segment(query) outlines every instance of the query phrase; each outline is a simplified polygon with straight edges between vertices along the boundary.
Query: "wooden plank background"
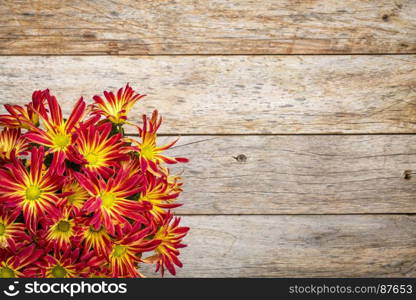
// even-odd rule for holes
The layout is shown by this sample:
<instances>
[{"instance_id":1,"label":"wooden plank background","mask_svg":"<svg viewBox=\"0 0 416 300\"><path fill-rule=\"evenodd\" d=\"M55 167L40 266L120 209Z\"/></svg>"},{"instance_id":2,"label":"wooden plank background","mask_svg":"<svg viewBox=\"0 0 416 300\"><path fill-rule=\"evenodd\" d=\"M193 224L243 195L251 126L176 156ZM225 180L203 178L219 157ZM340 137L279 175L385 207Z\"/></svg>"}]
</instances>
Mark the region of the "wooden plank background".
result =
<instances>
[{"instance_id":1,"label":"wooden plank background","mask_svg":"<svg viewBox=\"0 0 416 300\"><path fill-rule=\"evenodd\" d=\"M257 136L190 136L182 137L178 146L170 151L173 155L185 155L191 159L191 164L174 167L179 172L185 171L187 184L183 197L184 206L178 209L181 213L190 214L312 214L365 213L416 213L416 189L415 178L405 176L406 170L416 170L416 135L380 135L364 136L360 135L348 136L333 135L281 136Z\"/></svg>"},{"instance_id":2,"label":"wooden plank background","mask_svg":"<svg viewBox=\"0 0 416 300\"><path fill-rule=\"evenodd\" d=\"M369 1L355 0L346 1L338 0L211 0L205 1L183 0L147 0L143 1L129 0L116 1L112 0L74 1L50 0L46 1L38 0L26 1L2 0L2 10L0 16L0 30L1 38L0 53L12 55L43 54L81 54L86 55L97 54L112 55L117 54L244 54L369 53L413 53L416 49L416 25L414 21L416 10L413 0L373 0Z\"/></svg>"},{"instance_id":3,"label":"wooden plank background","mask_svg":"<svg viewBox=\"0 0 416 300\"><path fill-rule=\"evenodd\" d=\"M129 82L148 96L133 110L131 117L137 121L142 113L158 108L165 117L161 140L166 141L182 134L181 140L169 153L190 157L191 163L174 167L185 178L185 191L180 199L185 205L178 210L185 224L192 227L181 256L185 265L178 275L182 277L250 277L343 276L415 277L416 235L414 216L416 212L416 139L416 2L412 0L370 0L364 1L318 0L296 1L283 0L131 1L98 0L86 1L3 1L0 8L0 103L26 103L34 89L50 88L61 100L66 115L81 94L87 99L105 89L115 89ZM144 268L144 274L155 276L150 268Z\"/></svg>"},{"instance_id":4,"label":"wooden plank background","mask_svg":"<svg viewBox=\"0 0 416 300\"><path fill-rule=\"evenodd\" d=\"M195 277L226 277L230 276L241 277L352 277L416 277L416 271L414 254L416 245L415 231L416 227L415 216L368 215L312 216L246 216L184 216L182 221L193 228L188 238L189 247L183 250L184 269L178 271L178 276ZM155 276L153 268L143 268L149 276Z\"/></svg>"},{"instance_id":5,"label":"wooden plank background","mask_svg":"<svg viewBox=\"0 0 416 300\"><path fill-rule=\"evenodd\" d=\"M88 99L103 89L115 89L129 82L148 95L131 113L132 120L139 121L143 112L149 112L156 108L167 117L161 133L176 134L247 134L340 133L413 133L416 128L416 59L415 55L387 56L296 56L193 56L121 57L117 56L77 57L0 57L0 67L4 76L0 77L1 104L12 100L17 103L24 103L31 94L27 91L49 87L65 105L65 112L69 113L75 100L82 95Z\"/></svg>"}]
</instances>

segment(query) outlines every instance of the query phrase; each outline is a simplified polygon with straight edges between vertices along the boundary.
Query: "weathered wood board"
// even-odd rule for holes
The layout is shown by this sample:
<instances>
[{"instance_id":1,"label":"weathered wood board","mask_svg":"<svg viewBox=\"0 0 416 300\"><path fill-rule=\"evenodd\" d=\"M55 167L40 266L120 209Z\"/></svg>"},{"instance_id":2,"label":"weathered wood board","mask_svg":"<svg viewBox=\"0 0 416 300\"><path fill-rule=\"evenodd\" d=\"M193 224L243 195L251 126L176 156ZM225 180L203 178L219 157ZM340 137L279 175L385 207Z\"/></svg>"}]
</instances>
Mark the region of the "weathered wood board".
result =
<instances>
[{"instance_id":1,"label":"weathered wood board","mask_svg":"<svg viewBox=\"0 0 416 300\"><path fill-rule=\"evenodd\" d=\"M415 261L416 249L416 227L415 216L395 215L359 215L333 216L185 216L182 223L192 228L185 242L190 246L183 249L180 257L185 267L177 272L179 277L416 277ZM149 276L155 276L153 267L145 267L142 272Z\"/></svg>"},{"instance_id":2,"label":"weathered wood board","mask_svg":"<svg viewBox=\"0 0 416 300\"><path fill-rule=\"evenodd\" d=\"M353 136L308 135L304 136L182 136L176 147L168 152L170 156L187 156L191 163L174 166L175 171L183 174L185 186L180 202L185 204L178 212L186 214L336 214L359 213L416 213L416 188L414 174L416 167L416 135L359 135ZM160 143L171 141L174 137L162 137ZM404 176L406 170L411 174Z\"/></svg>"},{"instance_id":3,"label":"weathered wood board","mask_svg":"<svg viewBox=\"0 0 416 300\"><path fill-rule=\"evenodd\" d=\"M366 1L356 0L350 1L328 0L282 0L278 1L266 0L212 0L204 1L182 0L173 1L161 0L147 0L143 1L125 0L121 1L103 0L84 1L40 0L26 1L5 0L1 2L0 25L0 54L47 54L51 55L74 54L90 55L103 54L249 54L382 53L416 53L416 24L413 19L416 14L416 3L412 0L374 0Z\"/></svg>"},{"instance_id":4,"label":"weathered wood board","mask_svg":"<svg viewBox=\"0 0 416 300\"><path fill-rule=\"evenodd\" d=\"M140 91L149 95L129 114L134 121L140 120L143 112L150 112L157 107L166 119L160 133L177 134L245 134L352 133L414 133L416 129L416 56L411 55L398 56L219 56L137 57L0 57L0 103L24 103L29 100L32 90L50 88L58 97L63 105L65 114L68 115L74 102L82 95L88 99L104 89L116 89L129 82Z\"/></svg>"}]
</instances>

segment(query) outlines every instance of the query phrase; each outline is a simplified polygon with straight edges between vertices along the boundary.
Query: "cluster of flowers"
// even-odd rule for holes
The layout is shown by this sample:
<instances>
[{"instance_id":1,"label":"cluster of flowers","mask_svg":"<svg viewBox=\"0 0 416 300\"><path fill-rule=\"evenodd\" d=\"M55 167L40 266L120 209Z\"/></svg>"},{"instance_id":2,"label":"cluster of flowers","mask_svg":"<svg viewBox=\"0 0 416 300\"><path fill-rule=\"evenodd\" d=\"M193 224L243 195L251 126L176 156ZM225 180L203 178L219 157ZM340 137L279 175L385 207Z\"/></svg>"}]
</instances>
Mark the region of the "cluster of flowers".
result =
<instances>
[{"instance_id":1,"label":"cluster of flowers","mask_svg":"<svg viewBox=\"0 0 416 300\"><path fill-rule=\"evenodd\" d=\"M175 276L175 266L183 266L178 258L180 248L186 247L181 241L190 228L179 226L180 219L174 216L170 210L181 205L175 202L182 190L181 177L171 174L165 164L188 161L184 158L172 158L164 155L163 151L174 145L175 141L159 148L156 143L157 133L162 121L155 110L150 119L144 115L141 126L135 125L127 120L127 114L135 103L144 96L137 93L129 85L115 92L104 92L104 97L95 96L93 104L87 106L82 97L77 101L68 119L63 118L62 111L55 97L47 90L33 92L32 101L24 107L17 105L4 105L9 114L0 115L0 125L4 128L0 132L0 277L53 277L60 278L83 277L143 277L137 268L143 263L155 264L163 276L165 268ZM124 136L124 124L138 129L138 138Z\"/></svg>"}]
</instances>

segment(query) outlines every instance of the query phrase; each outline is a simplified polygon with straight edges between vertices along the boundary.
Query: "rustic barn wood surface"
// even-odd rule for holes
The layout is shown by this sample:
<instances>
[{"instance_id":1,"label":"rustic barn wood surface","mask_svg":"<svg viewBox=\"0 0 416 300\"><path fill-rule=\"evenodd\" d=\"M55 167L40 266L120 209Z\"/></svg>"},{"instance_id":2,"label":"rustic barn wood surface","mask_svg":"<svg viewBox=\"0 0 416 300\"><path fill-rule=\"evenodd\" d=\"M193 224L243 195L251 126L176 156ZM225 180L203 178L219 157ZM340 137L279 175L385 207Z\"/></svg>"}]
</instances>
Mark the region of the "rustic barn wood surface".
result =
<instances>
[{"instance_id":1,"label":"rustic barn wood surface","mask_svg":"<svg viewBox=\"0 0 416 300\"><path fill-rule=\"evenodd\" d=\"M1 97L0 104L12 100L18 103L24 103L30 95L29 90L49 87L65 105L65 112L69 113L74 102L82 95L88 99L102 89L116 89L128 81L147 94L148 98L134 108L131 114L132 120L139 121L143 112L150 112L156 107L167 117L161 132L171 134L244 134L345 133L413 133L416 129L416 59L415 55L315 56L277 56L139 56L121 57L117 56L35 57L0 57L0 65L3 71L0 80Z\"/></svg>"},{"instance_id":2,"label":"rustic barn wood surface","mask_svg":"<svg viewBox=\"0 0 416 300\"><path fill-rule=\"evenodd\" d=\"M88 54L240 54L372 53L413 53L416 49L416 25L414 21L416 10L413 0L352 0L348 1L336 0L211 0L204 1L186 0L127 0L117 1L111 0L73 1L51 0L34 0L30 1L2 0L2 10L0 16L0 32L2 36L0 44L0 53L13 55L18 54Z\"/></svg>"},{"instance_id":3,"label":"rustic barn wood surface","mask_svg":"<svg viewBox=\"0 0 416 300\"><path fill-rule=\"evenodd\" d=\"M183 216L184 223L193 228L187 240L190 246L184 253L183 258L185 267L179 271L178 276L195 277L297 277L348 277L352 276L359 277L416 277L415 257L416 238L415 233L416 227L415 216L369 215L334 215L284 216L280 215L254 216L250 215L238 216ZM155 276L152 269L145 267L146 275Z\"/></svg>"},{"instance_id":4,"label":"rustic barn wood surface","mask_svg":"<svg viewBox=\"0 0 416 300\"><path fill-rule=\"evenodd\" d=\"M280 0L226 0L80 1L2 1L0 7L0 103L26 103L34 89L50 88L62 103L66 115L80 95L88 99L101 90L118 88L127 82L148 95L132 112L131 118L138 122L142 113L158 108L165 118L161 143L181 135L180 141L169 154L188 156L192 162L174 167L175 171L184 173L185 189L180 201L186 205L177 210L185 224L192 227L181 255L185 267L178 272L179 277L313 277L338 276L416 277L416 61L416 0L369 0L365 1L317 0L298 1ZM151 268L141 270L148 276L156 276Z\"/></svg>"}]
</instances>

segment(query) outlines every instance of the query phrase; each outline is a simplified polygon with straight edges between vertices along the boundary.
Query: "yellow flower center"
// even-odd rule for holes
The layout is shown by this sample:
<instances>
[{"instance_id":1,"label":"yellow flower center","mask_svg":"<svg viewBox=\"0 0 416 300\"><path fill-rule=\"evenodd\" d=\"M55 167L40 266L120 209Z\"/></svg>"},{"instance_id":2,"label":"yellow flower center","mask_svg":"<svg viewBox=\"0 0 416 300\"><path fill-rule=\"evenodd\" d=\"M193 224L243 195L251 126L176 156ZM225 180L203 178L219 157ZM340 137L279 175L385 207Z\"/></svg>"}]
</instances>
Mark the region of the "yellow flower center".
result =
<instances>
[{"instance_id":1,"label":"yellow flower center","mask_svg":"<svg viewBox=\"0 0 416 300\"><path fill-rule=\"evenodd\" d=\"M67 272L65 268L61 266L58 265L56 266L52 269L52 276L55 278L64 278L67 274Z\"/></svg>"},{"instance_id":2,"label":"yellow flower center","mask_svg":"<svg viewBox=\"0 0 416 300\"><path fill-rule=\"evenodd\" d=\"M101 195L102 205L106 208L112 208L116 201L116 196L112 193L104 193Z\"/></svg>"},{"instance_id":3,"label":"yellow flower center","mask_svg":"<svg viewBox=\"0 0 416 300\"><path fill-rule=\"evenodd\" d=\"M165 228L163 227L162 227L156 232L158 233L156 233L154 238L159 240L163 240L162 241L166 239L167 233Z\"/></svg>"},{"instance_id":4,"label":"yellow flower center","mask_svg":"<svg viewBox=\"0 0 416 300\"><path fill-rule=\"evenodd\" d=\"M53 138L53 142L56 148L63 150L70 144L70 136L62 134L58 135L57 135Z\"/></svg>"},{"instance_id":5,"label":"yellow flower center","mask_svg":"<svg viewBox=\"0 0 416 300\"><path fill-rule=\"evenodd\" d=\"M41 190L36 186L33 185L26 189L26 198L29 200L34 201L39 199L41 195Z\"/></svg>"},{"instance_id":6,"label":"yellow flower center","mask_svg":"<svg viewBox=\"0 0 416 300\"><path fill-rule=\"evenodd\" d=\"M5 225L0 223L0 236L4 235L4 234L6 230L6 229Z\"/></svg>"},{"instance_id":7,"label":"yellow flower center","mask_svg":"<svg viewBox=\"0 0 416 300\"><path fill-rule=\"evenodd\" d=\"M64 232L68 232L70 229L70 223L66 221L61 221L59 222L57 227L59 231Z\"/></svg>"},{"instance_id":8,"label":"yellow flower center","mask_svg":"<svg viewBox=\"0 0 416 300\"><path fill-rule=\"evenodd\" d=\"M143 157L149 160L153 160L154 158L154 147L150 146L152 145L147 145L142 147L140 152Z\"/></svg>"},{"instance_id":9,"label":"yellow flower center","mask_svg":"<svg viewBox=\"0 0 416 300\"><path fill-rule=\"evenodd\" d=\"M85 156L87 157L85 157L89 164L89 165L93 166L97 164L99 160L99 156L97 154L93 153L90 153Z\"/></svg>"},{"instance_id":10,"label":"yellow flower center","mask_svg":"<svg viewBox=\"0 0 416 300\"><path fill-rule=\"evenodd\" d=\"M15 277L15 272L11 269L7 267L2 267L4 268L0 268L0 278L15 278L16 276Z\"/></svg>"},{"instance_id":11,"label":"yellow flower center","mask_svg":"<svg viewBox=\"0 0 416 300\"><path fill-rule=\"evenodd\" d=\"M117 257L121 257L125 255L127 251L127 250L126 246L120 245L115 245L113 248L112 252L112 256Z\"/></svg>"},{"instance_id":12,"label":"yellow flower center","mask_svg":"<svg viewBox=\"0 0 416 300\"><path fill-rule=\"evenodd\" d=\"M83 189L77 184L68 184L63 186L63 192L69 192L73 193L68 196L67 197L69 206L70 205L75 205L73 206L78 207L82 206L84 200L85 200L89 197L87 192Z\"/></svg>"},{"instance_id":13,"label":"yellow flower center","mask_svg":"<svg viewBox=\"0 0 416 300\"><path fill-rule=\"evenodd\" d=\"M68 202L71 204L75 204L73 203L77 201L77 196L75 192L74 194L73 194L69 196L68 197Z\"/></svg>"}]
</instances>

